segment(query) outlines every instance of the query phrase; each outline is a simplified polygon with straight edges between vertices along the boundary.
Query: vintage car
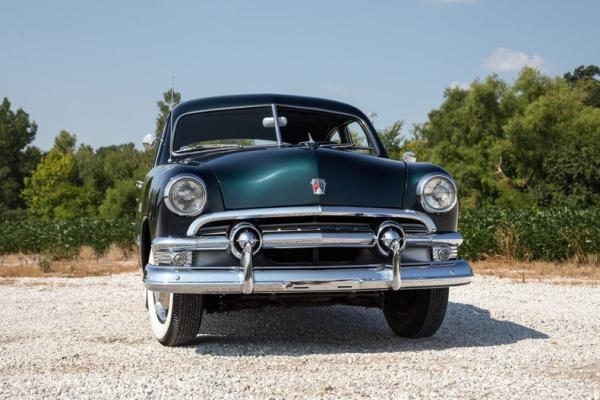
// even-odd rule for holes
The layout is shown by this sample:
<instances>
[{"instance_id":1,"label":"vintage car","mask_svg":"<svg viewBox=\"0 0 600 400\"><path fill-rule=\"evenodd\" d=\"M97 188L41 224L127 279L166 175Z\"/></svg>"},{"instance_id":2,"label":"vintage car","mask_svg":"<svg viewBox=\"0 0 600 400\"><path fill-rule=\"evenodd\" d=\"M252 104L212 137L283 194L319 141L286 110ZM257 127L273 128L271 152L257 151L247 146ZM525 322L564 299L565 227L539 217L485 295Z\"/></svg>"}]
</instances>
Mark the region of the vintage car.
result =
<instances>
[{"instance_id":1,"label":"vintage car","mask_svg":"<svg viewBox=\"0 0 600 400\"><path fill-rule=\"evenodd\" d=\"M198 334L203 312L221 312L268 305L319 305L342 304L381 308L393 333L409 339L434 335L444 319L450 286L466 284L472 279L472 269L457 253L463 239L457 231L458 210L456 185L451 176L439 166L417 162L411 154L402 161L390 160L369 119L355 107L339 102L307 97L268 94L213 97L184 102L173 108L160 138L148 134L144 139L145 148L157 148L153 166L140 186L142 190L139 207L139 253L152 332L162 345L175 346L192 342Z\"/></svg>"}]
</instances>

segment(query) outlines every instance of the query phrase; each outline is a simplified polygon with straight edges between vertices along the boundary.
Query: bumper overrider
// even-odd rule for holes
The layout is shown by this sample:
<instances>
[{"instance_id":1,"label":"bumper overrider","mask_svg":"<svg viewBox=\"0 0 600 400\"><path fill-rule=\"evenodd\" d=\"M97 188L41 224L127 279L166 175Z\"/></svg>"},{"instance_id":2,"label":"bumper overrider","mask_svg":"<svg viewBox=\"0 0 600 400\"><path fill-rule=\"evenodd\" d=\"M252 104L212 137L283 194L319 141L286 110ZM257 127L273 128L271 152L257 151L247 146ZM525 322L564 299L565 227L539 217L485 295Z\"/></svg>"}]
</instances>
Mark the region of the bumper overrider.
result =
<instances>
[{"instance_id":1,"label":"bumper overrider","mask_svg":"<svg viewBox=\"0 0 600 400\"><path fill-rule=\"evenodd\" d=\"M308 206L228 211L201 215L190 224L186 237L158 237L152 241L153 257L144 269L144 283L149 290L178 293L230 294L313 292L335 292L376 291L456 286L469 283L473 275L469 264L456 256L463 239L459 233L437 233L434 222L425 214L410 210L371 208ZM333 266L295 265L278 268L254 265L253 259L261 250L276 249L303 249L308 248L359 248L376 250L386 261L382 263L359 265L337 265ZM295 217L341 217L384 220L377 230L343 229L291 229L261 230L255 221L268 221L273 219ZM233 265L209 267L194 265L195 255L213 251L230 252L240 262ZM232 227L226 235L197 235L202 228L213 223L230 223ZM421 224L424 230L418 233L407 233L399 221ZM402 263L403 252L425 255L420 259Z\"/></svg>"}]
</instances>

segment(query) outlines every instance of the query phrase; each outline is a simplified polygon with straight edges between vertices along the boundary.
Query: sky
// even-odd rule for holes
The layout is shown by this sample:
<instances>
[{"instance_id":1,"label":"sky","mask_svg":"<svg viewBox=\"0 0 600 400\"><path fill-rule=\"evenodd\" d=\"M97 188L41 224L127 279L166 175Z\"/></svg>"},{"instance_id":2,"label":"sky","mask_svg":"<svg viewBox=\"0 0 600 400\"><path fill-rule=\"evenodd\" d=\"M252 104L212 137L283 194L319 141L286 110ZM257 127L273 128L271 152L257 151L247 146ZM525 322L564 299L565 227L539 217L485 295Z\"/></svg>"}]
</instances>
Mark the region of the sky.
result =
<instances>
[{"instance_id":1,"label":"sky","mask_svg":"<svg viewBox=\"0 0 600 400\"><path fill-rule=\"evenodd\" d=\"M61 128L77 135L78 141L96 147L127 142L140 143L143 136L154 131L157 112L156 102L171 85L171 76L183 100L217 95L249 93L284 93L328 98L354 104L366 113L376 112L375 127L382 128L404 119L407 135L412 124L426 121L428 112L442 104L444 88L464 85L493 73L511 82L523 65L533 66L554 77L583 64L600 64L599 25L600 1L509 0L319 1L104 1L56 0L50 1L0 0L0 98L8 97L14 109L22 107L39 126L34 144L47 151Z\"/></svg>"}]
</instances>

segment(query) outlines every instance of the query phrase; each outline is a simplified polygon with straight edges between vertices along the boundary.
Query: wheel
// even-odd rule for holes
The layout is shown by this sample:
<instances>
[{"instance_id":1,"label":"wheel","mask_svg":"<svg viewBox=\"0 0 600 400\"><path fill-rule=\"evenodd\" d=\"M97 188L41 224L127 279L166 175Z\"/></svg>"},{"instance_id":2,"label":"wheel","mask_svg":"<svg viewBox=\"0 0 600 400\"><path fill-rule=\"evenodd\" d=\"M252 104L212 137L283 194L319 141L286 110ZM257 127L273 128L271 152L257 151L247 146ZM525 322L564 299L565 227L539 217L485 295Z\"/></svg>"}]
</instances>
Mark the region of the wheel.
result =
<instances>
[{"instance_id":1,"label":"wheel","mask_svg":"<svg viewBox=\"0 0 600 400\"><path fill-rule=\"evenodd\" d=\"M387 323L396 335L407 338L418 338L429 337L436 333L444 319L448 302L449 288L440 288L438 289L403 290L386 293L385 297L383 310Z\"/></svg>"},{"instance_id":2,"label":"wheel","mask_svg":"<svg viewBox=\"0 0 600 400\"><path fill-rule=\"evenodd\" d=\"M177 294L162 292L156 292L147 290L147 302L152 331L157 340L162 344L166 346L179 346L189 344L196 338L201 322L203 308L202 295L184 294Z\"/></svg>"}]
</instances>

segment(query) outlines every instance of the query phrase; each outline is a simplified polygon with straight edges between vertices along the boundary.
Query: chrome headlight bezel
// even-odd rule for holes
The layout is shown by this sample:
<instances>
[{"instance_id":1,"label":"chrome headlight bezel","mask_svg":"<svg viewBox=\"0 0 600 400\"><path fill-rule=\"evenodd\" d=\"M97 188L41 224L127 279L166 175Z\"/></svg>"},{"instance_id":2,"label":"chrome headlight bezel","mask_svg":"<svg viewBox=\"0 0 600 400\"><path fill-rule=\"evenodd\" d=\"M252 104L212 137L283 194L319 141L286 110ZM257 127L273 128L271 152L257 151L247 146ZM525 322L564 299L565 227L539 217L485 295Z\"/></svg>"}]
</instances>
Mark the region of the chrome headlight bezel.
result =
<instances>
[{"instance_id":1,"label":"chrome headlight bezel","mask_svg":"<svg viewBox=\"0 0 600 400\"><path fill-rule=\"evenodd\" d=\"M192 174L180 174L171 178L165 187L164 194L164 202L168 209L175 214L182 216L188 216L192 217L201 214L204 210L206 206L208 198L208 192L205 184L202 179ZM200 206L192 210L183 210L174 204L171 196L176 184L182 181L190 181L198 185L203 193L203 199Z\"/></svg>"},{"instance_id":2,"label":"chrome headlight bezel","mask_svg":"<svg viewBox=\"0 0 600 400\"><path fill-rule=\"evenodd\" d=\"M458 196L456 184L452 178L448 175L443 174L439 173L431 173L427 174L420 179L417 188L417 196L419 197L422 208L426 211L430 213L439 214L448 212L452 210L456 205L458 200ZM448 206L441 208L436 208L427 203L424 193L425 186L433 179L437 179L446 181L452 189L454 196L451 202Z\"/></svg>"}]
</instances>

